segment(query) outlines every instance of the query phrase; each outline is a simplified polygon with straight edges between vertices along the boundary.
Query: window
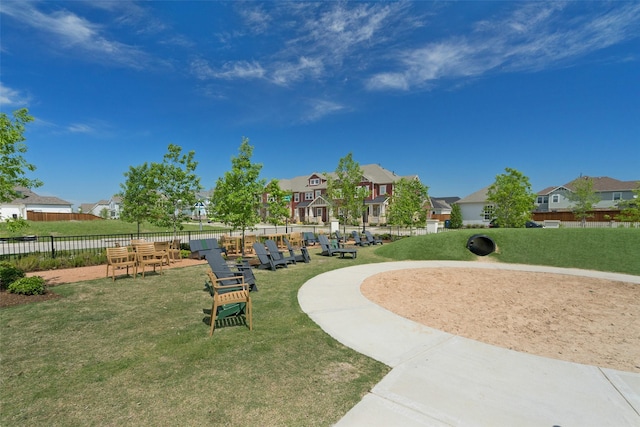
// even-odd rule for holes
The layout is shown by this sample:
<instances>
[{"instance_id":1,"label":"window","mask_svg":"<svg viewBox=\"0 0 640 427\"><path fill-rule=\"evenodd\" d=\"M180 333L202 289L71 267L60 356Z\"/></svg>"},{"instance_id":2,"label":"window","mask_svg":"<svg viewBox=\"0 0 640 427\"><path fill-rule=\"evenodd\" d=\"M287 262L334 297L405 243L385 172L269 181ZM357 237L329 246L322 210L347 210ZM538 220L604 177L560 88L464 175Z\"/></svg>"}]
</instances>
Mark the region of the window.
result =
<instances>
[{"instance_id":1,"label":"window","mask_svg":"<svg viewBox=\"0 0 640 427\"><path fill-rule=\"evenodd\" d=\"M537 199L537 203L540 204L548 204L549 200L548 196L538 196Z\"/></svg>"},{"instance_id":2,"label":"window","mask_svg":"<svg viewBox=\"0 0 640 427\"><path fill-rule=\"evenodd\" d=\"M322 208L316 208L316 215L314 216L318 217L322 217L322 212L323 212Z\"/></svg>"},{"instance_id":3,"label":"window","mask_svg":"<svg viewBox=\"0 0 640 427\"><path fill-rule=\"evenodd\" d=\"M308 201L313 200L313 192L305 192L305 200Z\"/></svg>"},{"instance_id":4,"label":"window","mask_svg":"<svg viewBox=\"0 0 640 427\"><path fill-rule=\"evenodd\" d=\"M380 215L380 205L376 205L378 204L374 205L373 204L373 209L372 209L374 218L375 217L379 217Z\"/></svg>"},{"instance_id":5,"label":"window","mask_svg":"<svg viewBox=\"0 0 640 427\"><path fill-rule=\"evenodd\" d=\"M309 181L309 185L312 186L316 186L320 184L320 179L318 178L311 178Z\"/></svg>"},{"instance_id":6,"label":"window","mask_svg":"<svg viewBox=\"0 0 640 427\"><path fill-rule=\"evenodd\" d=\"M383 185L385 184L379 186L379 193L380 195L384 195L387 194L387 185Z\"/></svg>"},{"instance_id":7,"label":"window","mask_svg":"<svg viewBox=\"0 0 640 427\"><path fill-rule=\"evenodd\" d=\"M300 194L298 193L294 193L294 202L296 202L296 203L300 201Z\"/></svg>"},{"instance_id":8,"label":"window","mask_svg":"<svg viewBox=\"0 0 640 427\"><path fill-rule=\"evenodd\" d=\"M559 200L560 196L558 194L554 194L553 196L552 194L552 203L559 203L560 199Z\"/></svg>"},{"instance_id":9,"label":"window","mask_svg":"<svg viewBox=\"0 0 640 427\"><path fill-rule=\"evenodd\" d=\"M483 214L482 213L484 220L488 220L489 221L493 219L494 213L494 206L492 205L487 205L484 207Z\"/></svg>"},{"instance_id":10,"label":"window","mask_svg":"<svg viewBox=\"0 0 640 427\"><path fill-rule=\"evenodd\" d=\"M622 200L622 193L620 192L614 192L613 195L613 200L615 201Z\"/></svg>"},{"instance_id":11,"label":"window","mask_svg":"<svg viewBox=\"0 0 640 427\"><path fill-rule=\"evenodd\" d=\"M315 190L315 197L320 197L322 193L322 190Z\"/></svg>"}]
</instances>

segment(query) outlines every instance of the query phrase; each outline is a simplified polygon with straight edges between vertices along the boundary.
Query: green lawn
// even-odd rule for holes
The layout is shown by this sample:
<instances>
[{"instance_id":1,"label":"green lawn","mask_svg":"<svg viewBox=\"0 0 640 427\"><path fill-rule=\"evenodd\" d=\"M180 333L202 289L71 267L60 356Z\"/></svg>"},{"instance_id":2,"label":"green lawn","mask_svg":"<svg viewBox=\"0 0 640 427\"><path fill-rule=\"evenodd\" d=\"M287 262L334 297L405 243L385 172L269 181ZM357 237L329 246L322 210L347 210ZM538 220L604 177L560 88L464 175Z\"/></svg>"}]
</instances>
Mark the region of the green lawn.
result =
<instances>
[{"instance_id":1,"label":"green lawn","mask_svg":"<svg viewBox=\"0 0 640 427\"><path fill-rule=\"evenodd\" d=\"M206 266L170 269L163 275L149 275L145 279L93 280L52 288L62 299L0 310L1 348L0 426L45 425L148 425L327 426L336 422L388 372L389 368L335 342L301 311L297 301L297 291L306 280L325 271L350 265L402 259L476 259L464 247L469 236L480 231L463 230L405 239L381 247L359 248L357 260L320 257L316 248L311 248L312 262L272 272L255 271L260 291L252 294L254 305L254 331L242 326L219 327L210 339L204 311L210 308L211 297L203 290ZM495 239L500 253L489 255L499 261L597 269L640 275L640 230L516 230L480 230Z\"/></svg>"}]
</instances>

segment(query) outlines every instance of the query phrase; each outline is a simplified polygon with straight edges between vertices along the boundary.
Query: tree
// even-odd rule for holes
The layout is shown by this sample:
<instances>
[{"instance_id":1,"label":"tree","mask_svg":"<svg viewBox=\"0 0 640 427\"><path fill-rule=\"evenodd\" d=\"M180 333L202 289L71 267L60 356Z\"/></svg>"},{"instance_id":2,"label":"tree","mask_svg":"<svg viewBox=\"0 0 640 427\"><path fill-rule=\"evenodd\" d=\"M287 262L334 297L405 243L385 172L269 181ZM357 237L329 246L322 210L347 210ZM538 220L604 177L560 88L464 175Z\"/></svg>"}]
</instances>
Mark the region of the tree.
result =
<instances>
[{"instance_id":1,"label":"tree","mask_svg":"<svg viewBox=\"0 0 640 427\"><path fill-rule=\"evenodd\" d=\"M199 177L194 173L198 163L194 160L195 152L191 151L186 154L182 154L182 147L169 143L168 152L164 155L162 163L152 163L149 170L152 188L156 191L155 205L152 210L151 222L161 227L172 227L175 235L178 228L182 231L184 221L190 218L194 206L197 200L197 194L202 188Z\"/></svg>"},{"instance_id":2,"label":"tree","mask_svg":"<svg viewBox=\"0 0 640 427\"><path fill-rule=\"evenodd\" d=\"M593 209L595 204L601 200L596 193L593 186L593 179L589 177L580 177L571 182L569 185L571 191L567 193L567 198L573 203L572 207L572 211L576 217L581 221L583 228L585 224L586 218L594 216L591 212Z\"/></svg>"},{"instance_id":3,"label":"tree","mask_svg":"<svg viewBox=\"0 0 640 427\"><path fill-rule=\"evenodd\" d=\"M423 185L418 179L410 179L402 178L395 183L392 194L390 198L388 217L388 223L392 225L397 225L411 228L418 226L424 226L427 216L427 211L424 206L424 202L428 199L428 187Z\"/></svg>"},{"instance_id":4,"label":"tree","mask_svg":"<svg viewBox=\"0 0 640 427\"><path fill-rule=\"evenodd\" d=\"M640 222L640 183L638 187L633 190L634 198L630 200L625 200L619 203L619 208L621 208L621 213L615 218L620 221Z\"/></svg>"},{"instance_id":5,"label":"tree","mask_svg":"<svg viewBox=\"0 0 640 427\"><path fill-rule=\"evenodd\" d=\"M506 173L496 176L496 180L489 188L487 194L487 200L493 204L493 208L494 218L501 227L524 227L526 221L530 220L532 211L534 207L535 195L531 189L531 185L528 178L520 172L511 168L505 168Z\"/></svg>"},{"instance_id":6,"label":"tree","mask_svg":"<svg viewBox=\"0 0 640 427\"><path fill-rule=\"evenodd\" d=\"M242 247L244 256L244 248L245 230L256 225L260 221L259 212L261 205L261 197L267 181L258 178L263 165L250 162L253 151L248 138L243 137L238 156L232 158L232 170L225 172L224 176L217 180L209 208L213 219L230 226L235 230L241 229L242 233Z\"/></svg>"},{"instance_id":7,"label":"tree","mask_svg":"<svg viewBox=\"0 0 640 427\"><path fill-rule=\"evenodd\" d=\"M24 136L26 124L34 120L28 113L26 107L13 112L13 121L4 113L0 113L0 203L12 201L20 196L15 187L21 187L32 188L41 186L42 182L36 179L30 179L26 177L26 171L34 172L36 168L33 164L28 163L23 156L27 151L27 146L22 142L26 140Z\"/></svg>"},{"instance_id":8,"label":"tree","mask_svg":"<svg viewBox=\"0 0 640 427\"><path fill-rule=\"evenodd\" d=\"M462 216L461 209L459 204L455 203L456 204L453 204L451 213L450 218L450 228L454 229L458 229L462 227L463 225L463 221Z\"/></svg>"},{"instance_id":9,"label":"tree","mask_svg":"<svg viewBox=\"0 0 640 427\"><path fill-rule=\"evenodd\" d=\"M146 220L149 221L152 214L152 208L156 205L156 201L158 194L155 190L149 169L151 167L146 163L136 167L131 166L128 172L125 172L126 182L120 184L122 191L118 194L122 199L120 217L123 221L137 223L138 235L140 232L140 224Z\"/></svg>"},{"instance_id":10,"label":"tree","mask_svg":"<svg viewBox=\"0 0 640 427\"><path fill-rule=\"evenodd\" d=\"M331 202L334 210L334 216L340 219L345 227L348 224L357 224L362 216L365 208L364 201L369 194L369 189L361 185L363 174L358 162L354 161L351 152L344 157L340 159L334 176L327 174L327 195Z\"/></svg>"},{"instance_id":11,"label":"tree","mask_svg":"<svg viewBox=\"0 0 640 427\"><path fill-rule=\"evenodd\" d=\"M289 202L291 197L289 192L282 190L279 185L279 181L276 179L272 179L265 189L267 196L267 206L264 221L275 226L277 232L277 225L282 225L290 216Z\"/></svg>"}]
</instances>

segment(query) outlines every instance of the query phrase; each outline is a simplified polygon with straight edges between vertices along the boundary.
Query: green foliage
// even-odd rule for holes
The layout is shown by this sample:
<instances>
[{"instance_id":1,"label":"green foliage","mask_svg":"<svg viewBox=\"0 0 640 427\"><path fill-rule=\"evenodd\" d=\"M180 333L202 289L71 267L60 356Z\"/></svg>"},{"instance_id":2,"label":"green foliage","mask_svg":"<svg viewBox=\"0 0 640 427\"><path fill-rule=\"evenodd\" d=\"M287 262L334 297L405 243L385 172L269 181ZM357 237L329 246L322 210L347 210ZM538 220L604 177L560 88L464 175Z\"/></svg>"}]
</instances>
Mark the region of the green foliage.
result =
<instances>
[{"instance_id":1,"label":"green foliage","mask_svg":"<svg viewBox=\"0 0 640 427\"><path fill-rule=\"evenodd\" d=\"M630 200L626 200L619 203L619 207L622 209L620 214L615 218L620 221L640 222L640 183L638 187L633 190L634 195L634 199Z\"/></svg>"},{"instance_id":2,"label":"green foliage","mask_svg":"<svg viewBox=\"0 0 640 427\"><path fill-rule=\"evenodd\" d=\"M576 217L581 220L584 227L585 219L594 216L590 212L600 200L593 187L593 179L589 177L580 177L575 180L569 185L571 190L572 191L566 193L567 198L572 202L572 211Z\"/></svg>"},{"instance_id":3,"label":"green foliage","mask_svg":"<svg viewBox=\"0 0 640 427\"><path fill-rule=\"evenodd\" d=\"M153 187L153 182L150 175L150 166L146 163L135 167L130 166L129 171L125 172L126 182L120 184L121 190L120 195L122 199L120 217L123 221L136 223L140 233L140 225L151 218L152 207L155 206L158 196Z\"/></svg>"},{"instance_id":4,"label":"green foliage","mask_svg":"<svg viewBox=\"0 0 640 427\"><path fill-rule=\"evenodd\" d=\"M6 227L9 232L13 234L15 234L27 228L28 228L29 224L27 220L23 218L7 218L6 221Z\"/></svg>"},{"instance_id":5,"label":"green foliage","mask_svg":"<svg viewBox=\"0 0 640 427\"><path fill-rule=\"evenodd\" d=\"M21 278L25 277L25 272L14 265L8 262L0 262L0 289L6 289L12 283Z\"/></svg>"},{"instance_id":6,"label":"green foliage","mask_svg":"<svg viewBox=\"0 0 640 427\"><path fill-rule=\"evenodd\" d=\"M505 168L506 173L496 176L496 180L489 188L487 194L487 201L493 204L493 209L494 217L501 227L524 227L526 221L530 220L532 211L534 207L535 195L532 191L528 176L527 177L517 170L510 168Z\"/></svg>"},{"instance_id":7,"label":"green foliage","mask_svg":"<svg viewBox=\"0 0 640 427\"><path fill-rule=\"evenodd\" d=\"M460 206L456 203L454 204L453 204L451 213L450 218L450 228L455 229L457 229L462 228L463 224L463 220Z\"/></svg>"},{"instance_id":8,"label":"green foliage","mask_svg":"<svg viewBox=\"0 0 640 427\"><path fill-rule=\"evenodd\" d=\"M353 160L352 153L348 153L345 157L341 158L335 171L335 177L327 172L327 196L332 204L333 208L333 215L340 219L343 225L360 223L365 208L364 201L369 194L369 189L360 185L363 179L363 172L358 162Z\"/></svg>"},{"instance_id":9,"label":"green foliage","mask_svg":"<svg viewBox=\"0 0 640 427\"><path fill-rule=\"evenodd\" d=\"M418 179L410 179L402 178L395 183L389 206L388 217L388 224L397 225L410 228L425 225L427 213L424 204L428 197L428 187L424 186Z\"/></svg>"},{"instance_id":10,"label":"green foliage","mask_svg":"<svg viewBox=\"0 0 640 427\"><path fill-rule=\"evenodd\" d=\"M269 223L277 226L284 224L286 219L290 217L289 201L292 193L283 190L280 188L278 179L274 179L270 181L265 190L267 194L267 205L264 219L266 223Z\"/></svg>"},{"instance_id":11,"label":"green foliage","mask_svg":"<svg viewBox=\"0 0 640 427\"><path fill-rule=\"evenodd\" d=\"M256 225L260 220L261 197L266 183L264 179L259 179L262 164L255 164L251 162L253 150L248 138L243 136L238 156L232 158L232 170L225 172L224 176L218 179L209 206L209 215L215 220L230 226L235 230L242 230L243 242L245 230Z\"/></svg>"},{"instance_id":12,"label":"green foliage","mask_svg":"<svg viewBox=\"0 0 640 427\"><path fill-rule=\"evenodd\" d=\"M13 112L13 120L8 117L5 113L0 113L0 203L12 201L20 196L15 187L24 187L31 188L43 185L39 180L26 178L26 171L35 171L36 167L32 164L28 163L23 156L27 151L27 146L22 142L26 140L24 136L26 124L34 120L28 113L26 107Z\"/></svg>"},{"instance_id":13,"label":"green foliage","mask_svg":"<svg viewBox=\"0 0 640 427\"><path fill-rule=\"evenodd\" d=\"M8 292L13 293L27 295L39 295L44 294L45 290L44 282L45 283L43 278L39 276L33 276L31 277L24 277L17 280L10 284L7 288Z\"/></svg>"}]
</instances>

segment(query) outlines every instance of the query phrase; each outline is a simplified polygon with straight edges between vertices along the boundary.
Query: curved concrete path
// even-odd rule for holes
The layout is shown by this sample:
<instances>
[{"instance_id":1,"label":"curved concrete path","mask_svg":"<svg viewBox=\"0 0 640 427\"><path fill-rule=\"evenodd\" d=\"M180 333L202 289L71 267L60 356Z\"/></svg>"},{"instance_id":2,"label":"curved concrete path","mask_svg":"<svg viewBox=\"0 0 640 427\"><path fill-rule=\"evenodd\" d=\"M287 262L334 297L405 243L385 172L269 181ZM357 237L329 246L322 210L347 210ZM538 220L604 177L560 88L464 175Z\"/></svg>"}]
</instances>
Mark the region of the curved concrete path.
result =
<instances>
[{"instance_id":1,"label":"curved concrete path","mask_svg":"<svg viewBox=\"0 0 640 427\"><path fill-rule=\"evenodd\" d=\"M342 343L393 368L363 399L338 422L337 426L578 426L640 426L640 374L578 364L517 352L442 332L403 318L371 302L360 293L360 285L365 278L380 272L399 269L441 267L483 268L569 274L624 281L640 284L640 276L634 276L582 270L508 264L444 261L408 261L353 266L325 273L310 280L301 287L298 297L302 309L329 334Z\"/></svg>"}]
</instances>

